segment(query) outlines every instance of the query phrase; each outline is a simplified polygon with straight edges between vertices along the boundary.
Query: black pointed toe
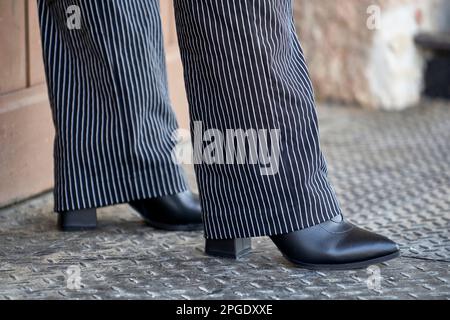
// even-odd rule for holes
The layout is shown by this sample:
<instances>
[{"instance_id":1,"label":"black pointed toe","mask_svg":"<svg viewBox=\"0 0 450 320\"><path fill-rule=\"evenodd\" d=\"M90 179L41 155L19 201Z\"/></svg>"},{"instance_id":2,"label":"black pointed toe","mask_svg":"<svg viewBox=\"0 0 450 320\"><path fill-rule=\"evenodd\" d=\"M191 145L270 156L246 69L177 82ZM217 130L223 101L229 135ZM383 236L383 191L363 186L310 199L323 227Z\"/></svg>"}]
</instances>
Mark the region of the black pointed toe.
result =
<instances>
[{"instance_id":1,"label":"black pointed toe","mask_svg":"<svg viewBox=\"0 0 450 320\"><path fill-rule=\"evenodd\" d=\"M129 202L130 206L138 212L144 219L147 224L155 228L170 231L194 231L203 229L202 218L202 214L200 202L198 196L189 191L186 191L181 193L166 196Z\"/></svg>"},{"instance_id":2,"label":"black pointed toe","mask_svg":"<svg viewBox=\"0 0 450 320\"><path fill-rule=\"evenodd\" d=\"M309 228L282 235L271 236L272 240L284 256L290 261L296 265L310 269L331 270L342 270L362 268L389 260L399 256L399 248L397 244L385 237L375 233L359 228L348 222L340 216L331 220Z\"/></svg>"},{"instance_id":3,"label":"black pointed toe","mask_svg":"<svg viewBox=\"0 0 450 320\"><path fill-rule=\"evenodd\" d=\"M57 227L62 231L82 231L95 229L97 226L97 216L96 209L95 208L91 209L77 210L73 211L59 212L58 214Z\"/></svg>"}]
</instances>

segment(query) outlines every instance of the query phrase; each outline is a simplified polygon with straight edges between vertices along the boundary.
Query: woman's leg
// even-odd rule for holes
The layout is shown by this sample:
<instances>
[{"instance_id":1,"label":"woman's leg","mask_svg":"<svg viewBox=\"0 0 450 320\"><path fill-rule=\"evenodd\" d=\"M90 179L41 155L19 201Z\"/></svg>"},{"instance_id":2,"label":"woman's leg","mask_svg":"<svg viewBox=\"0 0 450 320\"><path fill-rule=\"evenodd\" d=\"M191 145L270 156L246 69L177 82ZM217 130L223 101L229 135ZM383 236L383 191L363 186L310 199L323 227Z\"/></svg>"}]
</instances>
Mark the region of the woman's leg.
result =
<instances>
[{"instance_id":1,"label":"woman's leg","mask_svg":"<svg viewBox=\"0 0 450 320\"><path fill-rule=\"evenodd\" d=\"M393 242L381 236L358 228L343 220L337 199L327 177L327 167L319 145L319 137L313 92L302 50L296 35L293 21L291 0L175 0L176 17L192 123L196 169L203 209L206 232L206 252L213 255L236 257L249 251L249 237L269 236L288 259L297 264L312 268L355 268L390 259L398 255L398 248Z\"/></svg>"},{"instance_id":2,"label":"woman's leg","mask_svg":"<svg viewBox=\"0 0 450 320\"><path fill-rule=\"evenodd\" d=\"M281 0L270 1L252 0L227 1L215 0L175 0L179 40L185 68L185 75L192 122L201 122L203 131L216 128L226 136L227 130L249 130L273 132L279 131L279 162L273 172L263 172L260 165L201 164L196 167L204 212L207 238L219 239L281 234L309 227L331 219L341 213L335 194L328 180L326 164L319 146L317 120L312 89L304 59L293 25L291 1Z\"/></svg>"},{"instance_id":3,"label":"woman's leg","mask_svg":"<svg viewBox=\"0 0 450 320\"><path fill-rule=\"evenodd\" d=\"M187 187L181 168L172 161L171 154L174 144L172 134L178 127L169 99L162 34L158 0L62 0L54 1L38 0L45 67L54 122L56 130L54 154L55 164L55 212L69 212L133 201L132 205L143 212L150 204L134 202L143 199L153 199L185 192ZM68 28L67 21L70 16L81 21L79 28ZM194 223L201 223L199 208Z\"/></svg>"}]
</instances>

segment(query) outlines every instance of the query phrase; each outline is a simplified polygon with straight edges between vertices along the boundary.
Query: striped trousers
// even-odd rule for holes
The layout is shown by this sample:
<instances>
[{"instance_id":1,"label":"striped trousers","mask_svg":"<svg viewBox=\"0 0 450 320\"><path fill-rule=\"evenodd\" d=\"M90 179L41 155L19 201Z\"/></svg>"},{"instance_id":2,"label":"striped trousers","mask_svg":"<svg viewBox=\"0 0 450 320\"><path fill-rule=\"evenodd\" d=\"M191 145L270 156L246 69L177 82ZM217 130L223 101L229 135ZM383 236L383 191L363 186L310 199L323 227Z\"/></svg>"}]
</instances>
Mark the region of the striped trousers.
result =
<instances>
[{"instance_id":1,"label":"striped trousers","mask_svg":"<svg viewBox=\"0 0 450 320\"><path fill-rule=\"evenodd\" d=\"M212 161L196 161L195 168L203 211L206 238L221 239L282 234L319 224L341 213L334 191L328 180L326 163L320 149L314 95L301 47L295 32L291 0L174 0L178 38L182 57L194 145L194 158L200 159L209 142L217 143L237 132L258 133L259 139L271 131L279 133L266 140L264 144L279 145L271 152L279 151L277 169L262 174L261 164L246 160L241 162L213 161L222 158L218 149ZM188 189L183 172L171 155L176 143L173 137L177 124L169 98L158 0L38 0L44 57L49 93L56 132L54 149L55 165L55 211L62 211L104 206L177 193ZM68 7L76 5L80 14L80 28L68 28ZM251 134L246 134L243 151L263 150L260 140L255 150L250 144ZM235 143L233 139L222 153L227 154ZM199 135L205 139L197 143Z\"/></svg>"}]
</instances>

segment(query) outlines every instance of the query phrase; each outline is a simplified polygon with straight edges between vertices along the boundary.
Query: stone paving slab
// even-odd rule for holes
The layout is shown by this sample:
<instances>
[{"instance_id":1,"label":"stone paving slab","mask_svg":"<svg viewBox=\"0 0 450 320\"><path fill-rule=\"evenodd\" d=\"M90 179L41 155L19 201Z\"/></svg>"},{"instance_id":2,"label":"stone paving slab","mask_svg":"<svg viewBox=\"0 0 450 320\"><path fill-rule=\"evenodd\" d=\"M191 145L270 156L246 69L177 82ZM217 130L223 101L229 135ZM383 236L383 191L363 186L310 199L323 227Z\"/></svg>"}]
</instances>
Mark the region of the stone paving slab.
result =
<instances>
[{"instance_id":1,"label":"stone paving slab","mask_svg":"<svg viewBox=\"0 0 450 320\"><path fill-rule=\"evenodd\" d=\"M203 254L203 239L201 234L184 232L167 233L146 227L135 213L124 204L99 210L99 229L93 232L61 233L55 230L56 215L52 213L52 199L50 193L0 211L0 299L270 299L450 299L450 105L442 102L426 102L423 106L397 113L391 113L350 108L319 108L322 142L330 167L330 174L347 218L352 221L369 229L383 233L401 244L402 257L367 270L324 272L310 271L294 267L283 259L272 243L266 238L253 239L254 249L252 254L237 262L231 260L208 257ZM74 291L73 274L68 272L80 272L81 287ZM189 177L195 189L193 170L188 168ZM373 272L381 274L375 279Z\"/></svg>"}]
</instances>

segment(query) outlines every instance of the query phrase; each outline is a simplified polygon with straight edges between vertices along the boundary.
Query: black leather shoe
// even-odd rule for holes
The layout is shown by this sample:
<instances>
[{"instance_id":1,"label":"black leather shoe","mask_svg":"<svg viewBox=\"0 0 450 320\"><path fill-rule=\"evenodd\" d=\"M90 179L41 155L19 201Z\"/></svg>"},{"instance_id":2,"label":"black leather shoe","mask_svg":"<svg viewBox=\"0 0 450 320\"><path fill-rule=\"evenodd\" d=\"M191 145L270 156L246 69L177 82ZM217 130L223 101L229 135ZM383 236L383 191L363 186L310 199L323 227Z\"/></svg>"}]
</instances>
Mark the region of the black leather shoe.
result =
<instances>
[{"instance_id":1,"label":"black leather shoe","mask_svg":"<svg viewBox=\"0 0 450 320\"><path fill-rule=\"evenodd\" d=\"M79 210L62 212L58 213L58 218L57 222L58 228L62 231L82 231L95 229L97 226L97 218L96 209L94 208L92 209Z\"/></svg>"},{"instance_id":2,"label":"black leather shoe","mask_svg":"<svg viewBox=\"0 0 450 320\"><path fill-rule=\"evenodd\" d=\"M318 270L345 270L362 268L389 260L399 256L399 246L385 237L359 228L345 221L340 215L327 222L302 230L282 235L270 236L272 240L284 256L295 265L309 269ZM250 238L244 239L218 240L206 240L205 252L209 255L225 257L239 258L250 252L251 246Z\"/></svg>"},{"instance_id":3,"label":"black leather shoe","mask_svg":"<svg viewBox=\"0 0 450 320\"><path fill-rule=\"evenodd\" d=\"M342 216L338 216L329 221L323 223L309 228L282 235L271 236L272 240L284 256L290 261L296 265L310 269L333 270L342 270L362 268L389 260L399 256L399 248L397 244L385 237L359 228L344 220Z\"/></svg>"},{"instance_id":4,"label":"black leather shoe","mask_svg":"<svg viewBox=\"0 0 450 320\"><path fill-rule=\"evenodd\" d=\"M198 196L189 191L185 191L174 195L165 196L161 197L135 201L129 203L131 207L137 211L144 219L147 224L158 229L173 231L194 231L203 229L202 218L202 214L200 202Z\"/></svg>"}]
</instances>

